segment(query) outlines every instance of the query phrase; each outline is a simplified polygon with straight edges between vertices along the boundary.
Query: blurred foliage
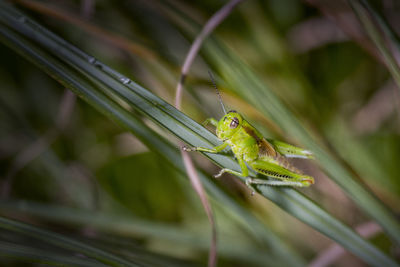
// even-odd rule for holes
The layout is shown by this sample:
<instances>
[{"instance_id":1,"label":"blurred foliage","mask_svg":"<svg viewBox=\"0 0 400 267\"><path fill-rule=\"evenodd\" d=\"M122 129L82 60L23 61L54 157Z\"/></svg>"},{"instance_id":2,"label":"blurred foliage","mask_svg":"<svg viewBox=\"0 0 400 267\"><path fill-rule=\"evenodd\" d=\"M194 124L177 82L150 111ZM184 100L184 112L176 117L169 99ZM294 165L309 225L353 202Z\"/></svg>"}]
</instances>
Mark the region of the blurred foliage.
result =
<instances>
[{"instance_id":1,"label":"blurred foliage","mask_svg":"<svg viewBox=\"0 0 400 267\"><path fill-rule=\"evenodd\" d=\"M170 164L119 125L109 120L78 98L69 118L62 117L66 89L0 42L0 175L2 186L1 214L70 236L130 260L149 266L205 265L210 229L203 210L188 181ZM218 28L214 34L258 75L299 119L318 136L320 144L324 147L394 212L398 215L400 196L399 163L400 155L399 92L377 51L369 39L358 39L348 32L356 20L341 21L335 20L337 14L352 14L352 9L340 1L335 4L311 0L309 4L296 0L249 1L241 3ZM203 25L210 16L223 5L224 1L181 1L177 0L127 1L90 1L25 1L15 1L17 7L44 26L74 45L122 73L169 103L173 102L181 65L193 39L191 24ZM248 190L236 178L227 175L214 183L239 206L243 207L271 231L271 238L290 252L298 265L303 265L319 255L332 243L327 237L300 222L260 196L250 197ZM294 265L258 239L259 228L254 221L248 223L255 233L243 226L239 214L213 199L219 233L219 266L261 266ZM295 165L316 177L316 185L301 191L353 228L370 219L313 162L298 160ZM201 122L209 116L218 117L222 114L206 71L214 65L203 50L188 76L185 86L183 111L196 121ZM217 80L227 106L238 110L268 137L297 143L296 136L281 129L277 123L263 115L228 85L222 72ZM37 248L33 256L49 250L54 258L69 265L70 248L63 247L59 250L32 238L1 231L0 246L9 247L16 258L5 258L8 265L31 261L24 249ZM377 1L370 3L393 29L398 29L400 6L394 1L381 4ZM393 258L399 257L398 246L382 232L371 242ZM178 146L177 138L139 112L131 109L148 127ZM18 168L21 156L43 137L50 142L39 154ZM208 159L200 155L193 155L201 169L213 175L218 169ZM351 255L336 263L342 265L363 264L363 260ZM94 265L98 263L76 257L75 264ZM14 249L7 242L24 245ZM60 118L64 118L65 126L59 126Z\"/></svg>"},{"instance_id":2,"label":"blurred foliage","mask_svg":"<svg viewBox=\"0 0 400 267\"><path fill-rule=\"evenodd\" d=\"M106 191L134 214L144 218L160 221L164 221L179 222L180 216L180 212L184 207L184 199L178 183L176 180L177 173L167 164L161 159L152 153L141 153L115 160L99 170L96 176L99 180L101 185ZM131 178L127 179L127 174L131 174Z\"/></svg>"}]
</instances>

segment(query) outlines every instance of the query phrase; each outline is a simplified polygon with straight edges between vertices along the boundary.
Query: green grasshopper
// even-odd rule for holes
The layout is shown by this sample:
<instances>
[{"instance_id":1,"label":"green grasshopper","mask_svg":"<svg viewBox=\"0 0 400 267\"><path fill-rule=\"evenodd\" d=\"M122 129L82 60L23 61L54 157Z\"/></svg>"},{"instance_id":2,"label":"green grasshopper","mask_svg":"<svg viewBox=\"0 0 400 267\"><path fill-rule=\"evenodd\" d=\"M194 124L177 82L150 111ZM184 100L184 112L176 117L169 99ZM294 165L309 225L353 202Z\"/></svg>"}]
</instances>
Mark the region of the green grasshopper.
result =
<instances>
[{"instance_id":1,"label":"green grasshopper","mask_svg":"<svg viewBox=\"0 0 400 267\"><path fill-rule=\"evenodd\" d=\"M307 158L311 159L314 157L310 151L282 142L264 138L259 131L249 124L238 112L233 110L226 112L220 95L213 79L212 80L225 114L218 122L215 118L210 118L205 121L204 125L210 123L216 127L216 131L217 137L224 143L210 149L202 147L182 147L186 151L198 151L212 153L220 153L229 145L237 160L241 168L241 172L225 168L222 169L218 174L214 175L215 178L219 177L225 172L246 178L245 182L248 187L252 189L250 184L258 184L274 186L284 186L307 187L314 183L313 177L304 174L299 170L290 164L287 158ZM256 179L249 177L249 171L247 165L257 172L274 179L273 180L261 179Z\"/></svg>"}]
</instances>

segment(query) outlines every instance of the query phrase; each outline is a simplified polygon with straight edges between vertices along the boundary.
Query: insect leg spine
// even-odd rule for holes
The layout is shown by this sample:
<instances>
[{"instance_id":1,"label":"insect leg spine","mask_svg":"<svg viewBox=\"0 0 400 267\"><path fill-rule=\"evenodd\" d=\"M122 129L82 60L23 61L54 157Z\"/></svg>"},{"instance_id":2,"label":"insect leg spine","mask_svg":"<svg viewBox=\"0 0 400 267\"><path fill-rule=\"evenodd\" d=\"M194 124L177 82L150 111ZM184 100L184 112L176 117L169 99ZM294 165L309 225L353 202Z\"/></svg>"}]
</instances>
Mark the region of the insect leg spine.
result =
<instances>
[{"instance_id":1,"label":"insect leg spine","mask_svg":"<svg viewBox=\"0 0 400 267\"><path fill-rule=\"evenodd\" d=\"M291 176L283 174L279 174L275 172L263 169L257 168L256 170L261 173L262 173L273 176L274 177L286 178L288 179L292 178Z\"/></svg>"}]
</instances>

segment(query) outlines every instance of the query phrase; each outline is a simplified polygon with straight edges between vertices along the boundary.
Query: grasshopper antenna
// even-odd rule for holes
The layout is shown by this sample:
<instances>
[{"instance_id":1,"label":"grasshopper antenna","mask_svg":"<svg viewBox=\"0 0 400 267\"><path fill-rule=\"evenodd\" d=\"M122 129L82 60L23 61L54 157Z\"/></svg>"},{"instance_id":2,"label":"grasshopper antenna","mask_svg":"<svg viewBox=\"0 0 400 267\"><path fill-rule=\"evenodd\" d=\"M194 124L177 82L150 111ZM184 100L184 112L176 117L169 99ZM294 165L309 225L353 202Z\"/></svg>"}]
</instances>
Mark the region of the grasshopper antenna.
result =
<instances>
[{"instance_id":1,"label":"grasshopper antenna","mask_svg":"<svg viewBox=\"0 0 400 267\"><path fill-rule=\"evenodd\" d=\"M208 69L208 73L211 79L213 85L216 90L216 92L218 96L219 101L221 104L222 108L224 112L224 114L227 114L225 107L223 103L221 95L216 85L214 77L211 71L209 70Z\"/></svg>"}]
</instances>

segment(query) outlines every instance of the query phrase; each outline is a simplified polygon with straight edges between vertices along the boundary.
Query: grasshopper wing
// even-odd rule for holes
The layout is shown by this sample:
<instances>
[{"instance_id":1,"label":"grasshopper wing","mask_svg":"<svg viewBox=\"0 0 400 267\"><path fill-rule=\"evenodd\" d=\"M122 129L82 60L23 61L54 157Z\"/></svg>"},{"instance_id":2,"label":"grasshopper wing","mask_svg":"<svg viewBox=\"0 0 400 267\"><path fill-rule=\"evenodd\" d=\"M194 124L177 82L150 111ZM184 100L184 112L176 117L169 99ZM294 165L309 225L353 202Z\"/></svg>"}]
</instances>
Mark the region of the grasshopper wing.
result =
<instances>
[{"instance_id":1,"label":"grasshopper wing","mask_svg":"<svg viewBox=\"0 0 400 267\"><path fill-rule=\"evenodd\" d=\"M278 154L274 147L266 140L262 137L260 133L256 132L254 128L246 126L243 126L243 128L246 132L248 134L253 137L256 141L259 148L259 157L268 157L275 158L279 155Z\"/></svg>"},{"instance_id":2,"label":"grasshopper wing","mask_svg":"<svg viewBox=\"0 0 400 267\"><path fill-rule=\"evenodd\" d=\"M270 142L263 138L261 134L257 132L254 128L243 126L244 130L251 136L256 139L257 144L259 148L258 157L260 162L262 161L269 162L269 164L274 164L283 168L291 172L301 175L302 172L291 164L286 157L276 150L274 144L271 144Z\"/></svg>"}]
</instances>

